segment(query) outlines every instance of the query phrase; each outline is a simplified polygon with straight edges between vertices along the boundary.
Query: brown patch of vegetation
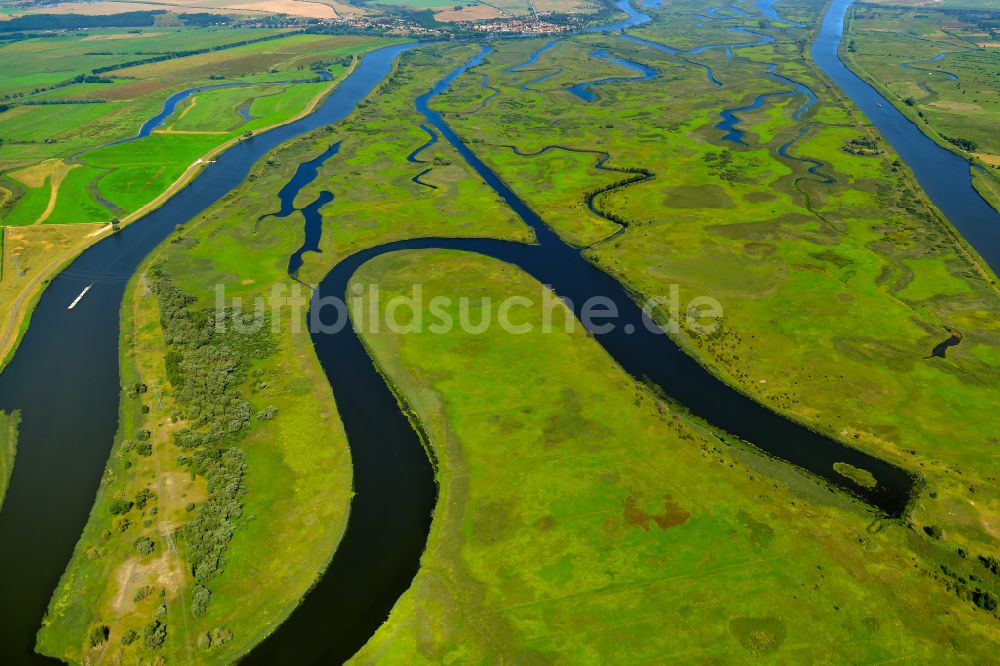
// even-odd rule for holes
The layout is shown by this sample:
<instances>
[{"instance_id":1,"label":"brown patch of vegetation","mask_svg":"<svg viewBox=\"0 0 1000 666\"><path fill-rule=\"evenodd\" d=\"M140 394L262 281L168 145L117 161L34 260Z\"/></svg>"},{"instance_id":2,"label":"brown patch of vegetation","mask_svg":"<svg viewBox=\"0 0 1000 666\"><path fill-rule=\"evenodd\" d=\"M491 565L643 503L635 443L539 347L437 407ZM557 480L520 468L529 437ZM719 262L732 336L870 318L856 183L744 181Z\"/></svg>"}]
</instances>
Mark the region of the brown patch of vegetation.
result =
<instances>
[{"instance_id":1,"label":"brown patch of vegetation","mask_svg":"<svg viewBox=\"0 0 1000 666\"><path fill-rule=\"evenodd\" d=\"M163 88L163 84L156 81L148 80L121 85L111 86L94 93L93 96L109 100L120 100L137 98Z\"/></svg>"},{"instance_id":2,"label":"brown patch of vegetation","mask_svg":"<svg viewBox=\"0 0 1000 666\"><path fill-rule=\"evenodd\" d=\"M637 506L637 498L633 496L628 497L625 502L624 520L626 525L640 527L646 531L650 530L650 521L654 522L660 529L668 529L682 525L690 518L690 513L671 501L670 495L666 495L663 503L664 511L660 513L649 513L644 511Z\"/></svg>"},{"instance_id":3,"label":"brown patch of vegetation","mask_svg":"<svg viewBox=\"0 0 1000 666\"><path fill-rule=\"evenodd\" d=\"M786 628L783 621L774 617L754 618L746 617L732 619L729 626L730 631L743 647L756 656L766 655L779 649L784 640L786 633Z\"/></svg>"}]
</instances>

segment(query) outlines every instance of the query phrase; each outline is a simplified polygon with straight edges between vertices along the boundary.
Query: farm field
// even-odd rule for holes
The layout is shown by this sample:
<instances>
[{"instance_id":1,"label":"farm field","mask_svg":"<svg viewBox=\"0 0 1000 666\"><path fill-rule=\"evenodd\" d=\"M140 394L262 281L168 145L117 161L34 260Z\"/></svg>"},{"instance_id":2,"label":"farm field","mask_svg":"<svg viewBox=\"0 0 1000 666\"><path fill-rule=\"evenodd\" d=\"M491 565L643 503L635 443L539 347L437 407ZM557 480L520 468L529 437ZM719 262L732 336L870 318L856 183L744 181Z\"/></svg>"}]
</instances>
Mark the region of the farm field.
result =
<instances>
[{"instance_id":1,"label":"farm field","mask_svg":"<svg viewBox=\"0 0 1000 666\"><path fill-rule=\"evenodd\" d=\"M310 80L323 70L335 79L343 75L353 56L382 43L378 38L296 35L271 41L259 42L236 48L116 69L111 83L72 85L30 96L28 100L72 102L73 114L66 114L67 104L17 105L0 115L0 133L4 133L0 167L5 169L1 183L8 193L1 222L12 225L41 223L108 222L115 217L124 218L157 197L198 158L241 135L284 122L306 109L311 101L331 86L327 82L286 83ZM112 144L137 135L142 124L157 114L171 94L203 86L242 85L207 89L186 98L152 135L116 145ZM71 169L64 179L44 172ZM9 57L16 58L30 40L24 40ZM54 199L54 210L47 210L48 199ZM135 62L134 54L122 62Z\"/></svg>"},{"instance_id":2,"label":"farm field","mask_svg":"<svg viewBox=\"0 0 1000 666\"><path fill-rule=\"evenodd\" d=\"M106 15L127 12L166 10L179 13L203 13L251 18L275 14L285 14L307 18L326 18L364 15L367 11L358 6L337 0L310 1L309 0L179 0L148 2L120 2L116 0L97 0L84 3L76 2L58 2L27 6L21 2L0 2L0 17L6 16L11 17L38 13L60 14ZM159 21L169 25L177 21L169 16Z\"/></svg>"},{"instance_id":3,"label":"farm field","mask_svg":"<svg viewBox=\"0 0 1000 666\"><path fill-rule=\"evenodd\" d=\"M28 309L52 271L97 238L96 225L129 221L196 171L200 160L221 147L244 136L287 121L302 113L335 83L323 82L290 84L281 82L310 79L324 70L335 82L346 73L357 55L393 40L375 37L296 35L230 49L117 69L113 83L69 85L36 96L57 94L66 99L118 98L107 103L79 104L16 105L0 116L0 228L59 225L86 226L77 230L34 234L51 240L71 236L84 244L45 245L62 253L60 261L49 262L41 275L6 276L0 283L0 294L17 306L3 311L12 322L5 323L0 352L4 357L14 345ZM184 99L158 130L141 139L115 144L137 134L141 125L159 111L170 94L204 85L241 83L238 87L208 89ZM249 38L252 33L237 30L227 38L210 32L196 34L191 46L197 49ZM0 60L19 61L31 42L44 40L25 40L0 48ZM69 56L61 64L54 52L39 62L48 68L70 64ZM122 52L112 65L135 62L136 55ZM164 45L172 49L184 43L165 33ZM261 31L258 38L278 35L273 31Z\"/></svg>"},{"instance_id":4,"label":"farm field","mask_svg":"<svg viewBox=\"0 0 1000 666\"><path fill-rule=\"evenodd\" d=\"M441 39L359 59L404 38L156 26L27 39L0 46L0 60L17 60L0 121L1 359L28 327L27 314L49 280L70 258L189 183L205 160L220 160L201 185L75 264L118 280L70 313L48 296L23 351L60 360L38 381L19 359L0 380L0 509L18 444L43 461L44 415L68 413L52 394L106 423L104 450L92 435L70 443L76 452L93 449L93 507L62 535L78 541L57 585L45 584L36 621L9 599L0 654L30 659L28 649L70 664L338 663L344 623L368 640L349 663L988 663L1000 648L1000 462L995 415L1000 409L1000 280L987 263L932 204L899 154L808 55L826 6L817 0L750 3L674 0L642 8L653 20L624 29L533 38ZM995 118L991 47L967 46L981 36L941 18L955 0L929 8L860 6L843 43L853 61L935 139L980 157L972 182L995 206L1000 188L991 169L994 136L967 104ZM611 285L620 304L641 306L658 338L622 348L583 328L560 298ZM401 435L380 425L397 417L426 471L427 523L397 540L391 500L419 498L415 470L397 471ZM259 139L224 158L220 148L308 111L331 89L337 121L275 146ZM8 503L67 522L43 464L35 497L17 474ZM691 413L713 397L746 410L722 430ZM790 465L795 440L831 446L822 470ZM957 81L902 64L933 58L927 47L956 49L927 67L962 62ZM517 4L487 8L518 14L585 7L573 1ZM312 315L332 304L353 329L327 334ZM857 489L893 492L902 477L905 500L895 512ZM24 516L7 514L0 535L27 544ZM715 329L697 327L698 300L719 304ZM780 422L791 429L761 427L740 440L740 419ZM153 50L177 54L188 31L202 52L159 60ZM469 11L429 0L400 3L411 10ZM306 2L246 2L246 11L276 11ZM174 215L207 193L219 196L202 213ZM58 385L88 393L86 376L108 400L56 392ZM66 558L53 556L44 569L54 582ZM359 617L323 605L332 593ZM153 131L128 141L167 104Z\"/></svg>"},{"instance_id":5,"label":"farm field","mask_svg":"<svg viewBox=\"0 0 1000 666\"><path fill-rule=\"evenodd\" d=\"M959 5L956 9L899 7L860 4L853 13L845 56L853 68L884 91L889 99L927 133L951 149L976 158L996 183L1000 183L1000 140L995 131L997 116L1000 112L1000 95L996 82L1000 74L1000 44L984 26L1000 21L1000 11L977 10L971 5Z\"/></svg>"}]
</instances>

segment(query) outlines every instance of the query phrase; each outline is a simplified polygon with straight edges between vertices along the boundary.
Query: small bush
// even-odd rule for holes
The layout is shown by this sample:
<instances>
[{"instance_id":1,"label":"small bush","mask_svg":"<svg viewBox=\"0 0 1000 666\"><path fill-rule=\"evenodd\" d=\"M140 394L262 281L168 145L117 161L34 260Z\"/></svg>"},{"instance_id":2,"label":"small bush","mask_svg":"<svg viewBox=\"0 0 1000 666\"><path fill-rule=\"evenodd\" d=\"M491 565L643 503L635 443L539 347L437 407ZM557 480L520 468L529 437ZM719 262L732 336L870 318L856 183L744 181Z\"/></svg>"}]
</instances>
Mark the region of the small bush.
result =
<instances>
[{"instance_id":1,"label":"small bush","mask_svg":"<svg viewBox=\"0 0 1000 666\"><path fill-rule=\"evenodd\" d=\"M93 626L88 635L88 641L91 647L96 647L106 642L109 636L110 628L106 625L102 625Z\"/></svg>"},{"instance_id":2,"label":"small bush","mask_svg":"<svg viewBox=\"0 0 1000 666\"><path fill-rule=\"evenodd\" d=\"M261 411L257 414L257 420L268 421L273 419L277 412L277 407L273 406L270 406L265 409Z\"/></svg>"},{"instance_id":3,"label":"small bush","mask_svg":"<svg viewBox=\"0 0 1000 666\"><path fill-rule=\"evenodd\" d=\"M135 497L134 501L135 505L141 510L145 509L146 506L150 499L155 499L156 495L147 487L141 490Z\"/></svg>"},{"instance_id":4,"label":"small bush","mask_svg":"<svg viewBox=\"0 0 1000 666\"><path fill-rule=\"evenodd\" d=\"M138 637L138 634L135 630L129 629L121 636L120 641L123 646L128 646L135 642Z\"/></svg>"},{"instance_id":5,"label":"small bush","mask_svg":"<svg viewBox=\"0 0 1000 666\"><path fill-rule=\"evenodd\" d=\"M155 620L144 626L143 631L144 642L147 648L152 649L159 649L165 641L167 630L165 625L158 620Z\"/></svg>"},{"instance_id":6,"label":"small bush","mask_svg":"<svg viewBox=\"0 0 1000 666\"><path fill-rule=\"evenodd\" d=\"M191 608L192 612L196 617L200 617L204 615L211 597L211 591L207 588L201 585L196 585L193 592L193 596Z\"/></svg>"},{"instance_id":7,"label":"small bush","mask_svg":"<svg viewBox=\"0 0 1000 666\"><path fill-rule=\"evenodd\" d=\"M1000 603L995 595L988 591L983 591L977 590L972 593L973 602L979 607L991 612L996 611Z\"/></svg>"},{"instance_id":8,"label":"small bush","mask_svg":"<svg viewBox=\"0 0 1000 666\"><path fill-rule=\"evenodd\" d=\"M213 630L211 636L211 641L213 645L221 645L231 640L233 635L231 631L225 628L220 627Z\"/></svg>"},{"instance_id":9,"label":"small bush","mask_svg":"<svg viewBox=\"0 0 1000 666\"><path fill-rule=\"evenodd\" d=\"M1000 575L1000 560L993 556L986 556L980 555L978 558L979 562L991 572L995 575Z\"/></svg>"},{"instance_id":10,"label":"small bush","mask_svg":"<svg viewBox=\"0 0 1000 666\"><path fill-rule=\"evenodd\" d=\"M939 526L933 525L924 526L923 530L927 535L936 540L940 540L943 535L943 531Z\"/></svg>"},{"instance_id":11,"label":"small bush","mask_svg":"<svg viewBox=\"0 0 1000 666\"><path fill-rule=\"evenodd\" d=\"M139 589L135 594L133 598L134 602L140 602L148 597L152 594L153 590L152 586L147 585Z\"/></svg>"},{"instance_id":12,"label":"small bush","mask_svg":"<svg viewBox=\"0 0 1000 666\"><path fill-rule=\"evenodd\" d=\"M110 504L109 509L113 515L122 515L128 513L133 508L134 504L132 501L123 499L115 499Z\"/></svg>"},{"instance_id":13,"label":"small bush","mask_svg":"<svg viewBox=\"0 0 1000 666\"><path fill-rule=\"evenodd\" d=\"M149 457L152 453L152 445L148 442L140 442L136 447L136 452L141 456L145 457Z\"/></svg>"},{"instance_id":14,"label":"small bush","mask_svg":"<svg viewBox=\"0 0 1000 666\"><path fill-rule=\"evenodd\" d=\"M154 551L155 543L150 537L142 536L136 539L133 543L135 550L141 555L149 555Z\"/></svg>"}]
</instances>

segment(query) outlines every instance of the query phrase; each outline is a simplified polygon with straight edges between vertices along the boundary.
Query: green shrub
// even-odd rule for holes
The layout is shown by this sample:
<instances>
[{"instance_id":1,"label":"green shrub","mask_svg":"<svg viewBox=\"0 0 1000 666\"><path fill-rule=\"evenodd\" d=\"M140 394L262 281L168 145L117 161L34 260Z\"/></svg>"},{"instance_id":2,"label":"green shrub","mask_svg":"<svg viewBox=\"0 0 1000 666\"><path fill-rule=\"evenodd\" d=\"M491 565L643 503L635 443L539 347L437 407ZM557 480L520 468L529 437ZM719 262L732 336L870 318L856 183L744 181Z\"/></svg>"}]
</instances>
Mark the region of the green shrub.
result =
<instances>
[{"instance_id":1,"label":"green shrub","mask_svg":"<svg viewBox=\"0 0 1000 666\"><path fill-rule=\"evenodd\" d=\"M128 646L132 644L138 638L138 634L135 630L129 629L121 636L120 641L123 646Z\"/></svg>"},{"instance_id":2,"label":"green shrub","mask_svg":"<svg viewBox=\"0 0 1000 666\"><path fill-rule=\"evenodd\" d=\"M133 543L135 550L141 555L150 555L154 550L155 546L155 542L147 536L140 536Z\"/></svg>"},{"instance_id":3,"label":"green shrub","mask_svg":"<svg viewBox=\"0 0 1000 666\"><path fill-rule=\"evenodd\" d=\"M122 515L127 513L132 510L134 503L130 500L116 498L110 503L109 508L113 515Z\"/></svg>"},{"instance_id":4,"label":"green shrub","mask_svg":"<svg viewBox=\"0 0 1000 666\"><path fill-rule=\"evenodd\" d=\"M144 626L143 631L144 643L148 649L159 649L165 641L167 633L166 625L157 620L155 620Z\"/></svg>"},{"instance_id":5,"label":"green shrub","mask_svg":"<svg viewBox=\"0 0 1000 666\"><path fill-rule=\"evenodd\" d=\"M136 507L141 510L145 509L146 506L149 501L156 498L155 492L154 494L149 487L144 487L135 497L134 502Z\"/></svg>"},{"instance_id":6,"label":"green shrub","mask_svg":"<svg viewBox=\"0 0 1000 666\"><path fill-rule=\"evenodd\" d=\"M106 625L103 624L92 627L88 635L88 641L91 647L96 647L106 642L109 636L110 628Z\"/></svg>"},{"instance_id":7,"label":"green shrub","mask_svg":"<svg viewBox=\"0 0 1000 666\"><path fill-rule=\"evenodd\" d=\"M200 617L204 615L211 597L211 591L207 588L201 585L196 584L194 588L191 608L192 612L196 617Z\"/></svg>"},{"instance_id":8,"label":"green shrub","mask_svg":"<svg viewBox=\"0 0 1000 666\"><path fill-rule=\"evenodd\" d=\"M211 636L212 645L221 645L231 640L233 635L231 631L225 628L219 628L213 629Z\"/></svg>"}]
</instances>

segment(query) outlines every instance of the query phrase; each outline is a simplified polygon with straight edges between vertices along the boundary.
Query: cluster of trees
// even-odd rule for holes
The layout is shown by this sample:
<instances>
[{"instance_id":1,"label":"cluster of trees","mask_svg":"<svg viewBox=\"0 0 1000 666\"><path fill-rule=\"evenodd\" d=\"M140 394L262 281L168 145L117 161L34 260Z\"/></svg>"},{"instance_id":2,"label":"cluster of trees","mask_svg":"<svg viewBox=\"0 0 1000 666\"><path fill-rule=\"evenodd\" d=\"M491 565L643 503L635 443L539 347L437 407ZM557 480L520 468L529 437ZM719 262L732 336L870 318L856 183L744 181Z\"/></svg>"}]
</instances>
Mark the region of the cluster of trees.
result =
<instances>
[{"instance_id":1,"label":"cluster of trees","mask_svg":"<svg viewBox=\"0 0 1000 666\"><path fill-rule=\"evenodd\" d=\"M153 26L155 22L155 16L165 14L166 10L153 10L137 12L125 12L109 15L49 14L33 14L16 17L0 23L0 32L13 32L25 30L63 30L83 28L116 27L144 27Z\"/></svg>"},{"instance_id":2,"label":"cluster of trees","mask_svg":"<svg viewBox=\"0 0 1000 666\"><path fill-rule=\"evenodd\" d=\"M706 152L703 158L709 168L709 172L728 182L733 183L737 182L741 177L740 171L734 163L734 157L732 152L728 148L718 152Z\"/></svg>"},{"instance_id":3,"label":"cluster of trees","mask_svg":"<svg viewBox=\"0 0 1000 666\"><path fill-rule=\"evenodd\" d=\"M200 617L204 615L206 611L208 603L211 597L211 591L207 588L201 585L196 585L193 592L192 603L191 608L192 612L195 616Z\"/></svg>"},{"instance_id":4,"label":"cluster of trees","mask_svg":"<svg viewBox=\"0 0 1000 666\"><path fill-rule=\"evenodd\" d=\"M144 626L143 631L144 642L147 648L156 650L161 647L165 641L167 633L166 625L158 619L156 619Z\"/></svg>"},{"instance_id":5,"label":"cluster of trees","mask_svg":"<svg viewBox=\"0 0 1000 666\"><path fill-rule=\"evenodd\" d=\"M32 106L55 105L68 105L91 104L99 104L106 103L106 99L91 98L93 99L66 99L44 100L27 100L22 103L25 105Z\"/></svg>"},{"instance_id":6,"label":"cluster of trees","mask_svg":"<svg viewBox=\"0 0 1000 666\"><path fill-rule=\"evenodd\" d=\"M232 639L232 633L228 628L221 627L205 633L200 636L197 641L198 646L204 649L208 649L214 646L220 646Z\"/></svg>"},{"instance_id":7,"label":"cluster of trees","mask_svg":"<svg viewBox=\"0 0 1000 666\"><path fill-rule=\"evenodd\" d=\"M198 13L182 13L177 16L185 25L190 26L227 25L232 23L232 18L226 15L212 14L204 12Z\"/></svg>"},{"instance_id":8,"label":"cluster of trees","mask_svg":"<svg viewBox=\"0 0 1000 666\"><path fill-rule=\"evenodd\" d=\"M310 69L314 71L322 71L326 70L330 67L339 64L346 68L351 65L353 58L352 56L347 56L338 60L336 59L328 59L315 62L310 65Z\"/></svg>"},{"instance_id":9,"label":"cluster of trees","mask_svg":"<svg viewBox=\"0 0 1000 666\"><path fill-rule=\"evenodd\" d=\"M974 141L969 139L958 137L951 137L942 135L947 141L964 150L970 152L975 152L978 148L978 144Z\"/></svg>"},{"instance_id":10,"label":"cluster of trees","mask_svg":"<svg viewBox=\"0 0 1000 666\"><path fill-rule=\"evenodd\" d=\"M940 567L942 572L946 576L948 589L953 590L959 598L970 601L978 607L988 612L995 613L1000 609L1000 598L993 592L985 587L982 580L971 574L966 577L954 571L943 563Z\"/></svg>"},{"instance_id":11,"label":"cluster of trees","mask_svg":"<svg viewBox=\"0 0 1000 666\"><path fill-rule=\"evenodd\" d=\"M114 78L101 77L93 74L81 74L72 78L44 87L36 87L26 94L36 94L82 83L114 83ZM24 97L26 92L17 92L0 97L0 101L7 102ZM41 104L46 102L25 102L24 103L27 104L32 103ZM91 103L86 101L77 101L76 103ZM101 104L105 100L95 100ZM69 102L59 102L62 103L71 103Z\"/></svg>"},{"instance_id":12,"label":"cluster of trees","mask_svg":"<svg viewBox=\"0 0 1000 666\"><path fill-rule=\"evenodd\" d=\"M938 10L945 14L951 16L964 23L973 24L979 31L988 32L995 37L1000 36L1000 11L993 9L953 8L945 8Z\"/></svg>"},{"instance_id":13,"label":"cluster of trees","mask_svg":"<svg viewBox=\"0 0 1000 666\"><path fill-rule=\"evenodd\" d=\"M88 635L88 641L91 647L96 647L106 642L108 639L110 633L110 629L108 625L103 624L92 627Z\"/></svg>"},{"instance_id":14,"label":"cluster of trees","mask_svg":"<svg viewBox=\"0 0 1000 666\"><path fill-rule=\"evenodd\" d=\"M881 153L877 139L866 135L851 139L843 144L842 150L851 154L863 156L875 156Z\"/></svg>"},{"instance_id":15,"label":"cluster of trees","mask_svg":"<svg viewBox=\"0 0 1000 666\"><path fill-rule=\"evenodd\" d=\"M145 487L137 494L134 500L136 507L140 510L144 510L148 502L156 499L156 495L149 487Z\"/></svg>"},{"instance_id":16,"label":"cluster of trees","mask_svg":"<svg viewBox=\"0 0 1000 666\"><path fill-rule=\"evenodd\" d=\"M220 326L221 321L237 316L231 311L218 312L195 309L196 299L176 286L169 275L157 269L152 272L151 288L159 301L161 325L168 348L166 359L167 376L174 389L174 397L183 410L189 426L175 434L175 444L192 453L179 459L182 464L207 480L208 497L198 506L196 516L185 528L188 565L196 583L191 608L196 617L204 614L212 596L207 584L223 567L223 558L243 512L243 497L246 493L244 452L235 446L252 420L252 408L239 394L237 389L246 379L250 361L273 353L275 345L268 326L244 327Z\"/></svg>"}]
</instances>

